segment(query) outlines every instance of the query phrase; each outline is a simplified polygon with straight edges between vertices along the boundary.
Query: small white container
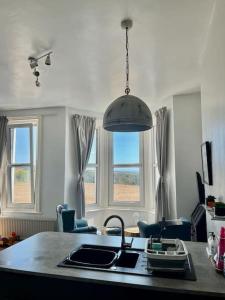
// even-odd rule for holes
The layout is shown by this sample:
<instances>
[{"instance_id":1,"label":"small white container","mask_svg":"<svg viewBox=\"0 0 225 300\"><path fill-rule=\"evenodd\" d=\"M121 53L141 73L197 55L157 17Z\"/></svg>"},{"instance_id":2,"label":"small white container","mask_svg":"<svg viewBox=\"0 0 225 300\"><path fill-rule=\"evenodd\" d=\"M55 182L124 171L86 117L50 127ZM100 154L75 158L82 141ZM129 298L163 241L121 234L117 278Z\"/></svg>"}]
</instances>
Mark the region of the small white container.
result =
<instances>
[{"instance_id":1,"label":"small white container","mask_svg":"<svg viewBox=\"0 0 225 300\"><path fill-rule=\"evenodd\" d=\"M210 234L208 240L208 246L209 256L210 254L213 258L214 256L217 252L218 241L214 233L215 232L210 232Z\"/></svg>"}]
</instances>

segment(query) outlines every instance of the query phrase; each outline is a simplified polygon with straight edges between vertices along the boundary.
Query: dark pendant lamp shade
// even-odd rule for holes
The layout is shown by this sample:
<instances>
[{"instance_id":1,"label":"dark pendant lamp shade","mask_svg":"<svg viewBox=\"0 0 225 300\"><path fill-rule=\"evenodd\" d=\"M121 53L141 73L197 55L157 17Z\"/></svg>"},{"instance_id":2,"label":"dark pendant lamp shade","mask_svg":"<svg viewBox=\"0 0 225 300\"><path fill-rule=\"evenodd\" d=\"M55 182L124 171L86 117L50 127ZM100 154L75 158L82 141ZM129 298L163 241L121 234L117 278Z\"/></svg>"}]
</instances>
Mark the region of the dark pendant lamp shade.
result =
<instances>
[{"instance_id":1,"label":"dark pendant lamp shade","mask_svg":"<svg viewBox=\"0 0 225 300\"><path fill-rule=\"evenodd\" d=\"M121 27L126 30L126 82L125 95L118 98L111 103L105 112L103 119L103 126L105 130L115 132L136 132L148 130L152 128L152 117L151 112L146 104L139 98L130 94L129 81L129 68L128 35L128 31L132 26L133 23L131 19L124 19L121 23Z\"/></svg>"},{"instance_id":2,"label":"dark pendant lamp shade","mask_svg":"<svg viewBox=\"0 0 225 300\"><path fill-rule=\"evenodd\" d=\"M147 105L139 98L132 95L123 95L111 103L105 112L103 120L103 125L104 129L108 131L119 132L132 132L143 131L148 130L152 128L152 117L151 112Z\"/></svg>"}]
</instances>

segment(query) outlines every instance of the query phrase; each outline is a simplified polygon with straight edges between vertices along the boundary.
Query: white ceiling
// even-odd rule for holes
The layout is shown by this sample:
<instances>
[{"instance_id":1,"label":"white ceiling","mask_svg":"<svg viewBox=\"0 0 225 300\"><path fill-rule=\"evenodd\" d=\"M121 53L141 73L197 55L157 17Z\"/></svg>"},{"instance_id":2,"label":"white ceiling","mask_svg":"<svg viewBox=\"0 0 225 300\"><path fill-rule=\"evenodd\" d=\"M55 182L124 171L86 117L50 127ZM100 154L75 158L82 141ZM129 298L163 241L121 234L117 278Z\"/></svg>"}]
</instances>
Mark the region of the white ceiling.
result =
<instances>
[{"instance_id":1,"label":"white ceiling","mask_svg":"<svg viewBox=\"0 0 225 300\"><path fill-rule=\"evenodd\" d=\"M40 0L0 0L0 108L13 108L69 105L81 109L103 112L110 102L124 93L125 77L125 33L120 26L122 18L129 17L133 19L134 24L129 34L130 54L130 80L131 94L138 96L150 104L160 97L195 88L199 86L199 61L205 41L213 0ZM35 79L28 63L28 57L32 55L37 56L43 54L52 49L52 66L44 66L44 60L40 62L40 77L41 87L37 88L34 83Z\"/></svg>"}]
</instances>

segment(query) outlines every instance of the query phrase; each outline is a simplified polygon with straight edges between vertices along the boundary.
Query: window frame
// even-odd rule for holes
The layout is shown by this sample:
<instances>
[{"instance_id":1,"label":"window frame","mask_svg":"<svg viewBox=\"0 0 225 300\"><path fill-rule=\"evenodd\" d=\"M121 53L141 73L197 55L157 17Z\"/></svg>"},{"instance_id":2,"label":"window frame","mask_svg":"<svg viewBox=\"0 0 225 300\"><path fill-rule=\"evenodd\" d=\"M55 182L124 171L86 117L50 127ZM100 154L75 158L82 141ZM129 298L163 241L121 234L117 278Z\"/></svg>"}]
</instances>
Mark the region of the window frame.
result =
<instances>
[{"instance_id":1,"label":"window frame","mask_svg":"<svg viewBox=\"0 0 225 300\"><path fill-rule=\"evenodd\" d=\"M41 140L41 116L33 116L31 117L8 117L9 121L7 127L7 155L8 159L7 168L7 186L5 196L3 197L2 210L3 213L17 212L20 213L40 213L39 191L40 187L40 161L41 153L40 155L41 146L40 148ZM31 173L31 203L13 203L12 200L11 170L15 167L19 167L20 166L26 167L24 166L30 167ZM10 133L12 128L29 128L30 140L30 163L11 163L11 152L12 151L11 144L11 138ZM36 168L35 179L34 176L34 166L35 164L33 154L34 149L33 144L33 127L35 123L37 127L37 134L36 157Z\"/></svg>"},{"instance_id":2,"label":"window frame","mask_svg":"<svg viewBox=\"0 0 225 300\"><path fill-rule=\"evenodd\" d=\"M144 137L142 132L139 132L139 163L137 164L113 164L113 133L109 133L108 146L108 151L109 155L108 160L109 171L108 178L109 191L109 195L108 199L109 199L108 205L112 207L122 207L126 208L131 207L144 207L145 205L145 199L144 195L145 191L144 174ZM113 172L114 168L128 168L131 167L138 167L139 169L139 178L140 186L139 184L140 192L140 200L138 201L116 201L114 200L113 183Z\"/></svg>"},{"instance_id":3,"label":"window frame","mask_svg":"<svg viewBox=\"0 0 225 300\"><path fill-rule=\"evenodd\" d=\"M95 208L99 206L99 195L100 191L99 187L100 177L100 167L99 163L100 159L99 159L100 154L99 151L100 147L99 128L97 128L95 129L96 139L96 162L94 165L93 163L87 164L85 172L88 168L95 168L96 174L96 188L95 192L96 202L90 204L86 203L86 198L85 201L85 205L88 209ZM85 185L85 182L84 183Z\"/></svg>"},{"instance_id":4,"label":"window frame","mask_svg":"<svg viewBox=\"0 0 225 300\"><path fill-rule=\"evenodd\" d=\"M8 141L8 146L9 158L7 171L9 186L8 192L8 196L7 207L12 208L20 207L22 204L24 208L34 209L35 196L34 185L35 187L34 178L34 168L33 149L34 151L33 144L33 125L32 123L28 123L26 124L9 124L7 129ZM31 194L31 203L13 203L12 198L12 169L18 167L28 167L30 168L30 172ZM11 136L11 130L17 128L29 128L29 143L30 159L30 163L12 163L12 158L11 151L12 153Z\"/></svg>"}]
</instances>

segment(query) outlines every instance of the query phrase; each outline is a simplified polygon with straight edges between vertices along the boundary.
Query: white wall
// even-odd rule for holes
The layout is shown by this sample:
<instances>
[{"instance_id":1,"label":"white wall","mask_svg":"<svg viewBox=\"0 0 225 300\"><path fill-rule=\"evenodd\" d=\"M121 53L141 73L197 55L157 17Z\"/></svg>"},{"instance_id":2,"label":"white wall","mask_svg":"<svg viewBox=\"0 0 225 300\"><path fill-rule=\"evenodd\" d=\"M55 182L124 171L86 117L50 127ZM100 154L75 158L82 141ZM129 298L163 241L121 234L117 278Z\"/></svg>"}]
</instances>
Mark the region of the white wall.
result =
<instances>
[{"instance_id":1,"label":"white wall","mask_svg":"<svg viewBox=\"0 0 225 300\"><path fill-rule=\"evenodd\" d=\"M65 162L65 144L64 140L65 136L65 108L44 108L42 109L33 109L9 111L4 111L3 114L10 116L41 116L41 155L40 178L40 204L41 216L48 218L56 218L56 205L64 202L64 184Z\"/></svg>"},{"instance_id":2,"label":"white wall","mask_svg":"<svg viewBox=\"0 0 225 300\"><path fill-rule=\"evenodd\" d=\"M201 157L200 146L202 141L201 122L201 97L200 93L195 93L191 94L172 96L160 101L155 109L166 106L168 110L168 149L167 172L166 177L168 190L170 214L170 218L183 217L190 219L190 216L196 205L198 200L198 194L195 171L200 171L201 174Z\"/></svg>"},{"instance_id":3,"label":"white wall","mask_svg":"<svg viewBox=\"0 0 225 300\"><path fill-rule=\"evenodd\" d=\"M225 0L217 0L215 2L214 13L210 24L207 42L203 59L202 60L201 77L202 85L201 89L202 97L202 119L203 141L207 140L212 142L213 179L213 186L206 186L206 195L211 194L224 202L225 202L225 35L224 31L225 25ZM225 222L218 221L218 225L217 228L223 225L225 226Z\"/></svg>"},{"instance_id":4,"label":"white wall","mask_svg":"<svg viewBox=\"0 0 225 300\"><path fill-rule=\"evenodd\" d=\"M181 95L174 96L173 100L174 114L174 129L175 157L176 179L176 190L177 216L179 217L183 216L189 218L199 200L198 198L198 194L196 178L196 171L201 172L202 167L201 164L201 145L202 141L201 110L201 97L200 93L195 93L191 94Z\"/></svg>"}]
</instances>

